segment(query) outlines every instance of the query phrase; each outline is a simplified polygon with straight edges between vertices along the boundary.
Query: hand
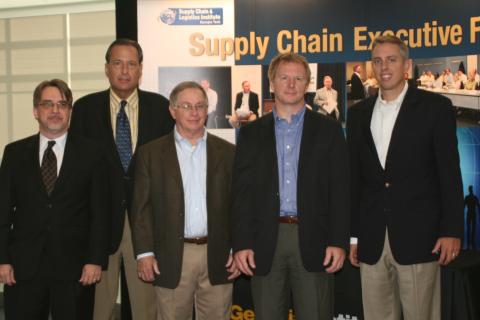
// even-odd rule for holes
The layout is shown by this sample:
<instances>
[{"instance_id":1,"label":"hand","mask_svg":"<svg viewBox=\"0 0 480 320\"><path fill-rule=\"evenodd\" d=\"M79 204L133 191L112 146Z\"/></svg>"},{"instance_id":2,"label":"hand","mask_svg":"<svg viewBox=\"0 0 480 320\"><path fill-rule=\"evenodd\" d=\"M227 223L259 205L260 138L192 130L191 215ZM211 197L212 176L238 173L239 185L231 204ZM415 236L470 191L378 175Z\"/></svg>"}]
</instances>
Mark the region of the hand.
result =
<instances>
[{"instance_id":1,"label":"hand","mask_svg":"<svg viewBox=\"0 0 480 320\"><path fill-rule=\"evenodd\" d=\"M100 281L101 279L101 274L102 270L100 265L89 264L85 264L83 268L81 277L79 281L83 286L88 286Z\"/></svg>"},{"instance_id":2,"label":"hand","mask_svg":"<svg viewBox=\"0 0 480 320\"><path fill-rule=\"evenodd\" d=\"M240 270L243 273L250 276L253 276L253 271L250 269L255 269L256 267L254 260L254 254L253 250L249 249L244 249L246 250L241 250L235 253L234 258L236 265Z\"/></svg>"},{"instance_id":3,"label":"hand","mask_svg":"<svg viewBox=\"0 0 480 320\"><path fill-rule=\"evenodd\" d=\"M357 255L358 245L356 244L350 244L350 249L349 258L350 262L353 266L358 267L360 266Z\"/></svg>"},{"instance_id":4,"label":"hand","mask_svg":"<svg viewBox=\"0 0 480 320\"><path fill-rule=\"evenodd\" d=\"M440 237L437 241L432 251L432 253L440 254L438 261L440 265L447 265L457 257L460 251L460 244L461 242L459 238L449 237Z\"/></svg>"},{"instance_id":5,"label":"hand","mask_svg":"<svg viewBox=\"0 0 480 320\"><path fill-rule=\"evenodd\" d=\"M326 248L326 253L323 265L326 266L330 265L325 271L328 273L333 273L338 271L342 268L345 257L345 252L342 248L330 246Z\"/></svg>"},{"instance_id":6,"label":"hand","mask_svg":"<svg viewBox=\"0 0 480 320\"><path fill-rule=\"evenodd\" d=\"M14 275L14 271L13 268L11 264L0 264L0 283L3 283L10 286L11 286L17 283L16 282Z\"/></svg>"},{"instance_id":7,"label":"hand","mask_svg":"<svg viewBox=\"0 0 480 320\"><path fill-rule=\"evenodd\" d=\"M227 270L230 274L228 278L228 280L232 280L236 278L240 275L240 271L237 266L233 257L231 253L228 258L226 266Z\"/></svg>"},{"instance_id":8,"label":"hand","mask_svg":"<svg viewBox=\"0 0 480 320\"><path fill-rule=\"evenodd\" d=\"M147 282L151 282L155 279L155 274L160 276L160 272L159 268L158 263L154 256L153 255L151 256L147 256L137 260L137 270L139 278Z\"/></svg>"}]
</instances>

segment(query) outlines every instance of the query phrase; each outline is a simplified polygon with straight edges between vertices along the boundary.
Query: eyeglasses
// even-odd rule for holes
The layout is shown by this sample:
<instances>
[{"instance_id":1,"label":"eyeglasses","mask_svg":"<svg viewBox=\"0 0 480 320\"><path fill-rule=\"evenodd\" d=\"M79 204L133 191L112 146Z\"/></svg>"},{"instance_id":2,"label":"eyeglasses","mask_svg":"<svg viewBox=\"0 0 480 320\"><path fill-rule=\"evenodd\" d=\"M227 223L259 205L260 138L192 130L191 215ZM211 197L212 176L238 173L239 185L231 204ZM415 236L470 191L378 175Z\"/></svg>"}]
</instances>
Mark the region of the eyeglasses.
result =
<instances>
[{"instance_id":1,"label":"eyeglasses","mask_svg":"<svg viewBox=\"0 0 480 320\"><path fill-rule=\"evenodd\" d=\"M204 110L208 109L208 104L202 104L192 105L188 103L182 103L184 104L176 105L175 107L186 111L190 111L194 110L199 111L206 111Z\"/></svg>"},{"instance_id":2,"label":"eyeglasses","mask_svg":"<svg viewBox=\"0 0 480 320\"><path fill-rule=\"evenodd\" d=\"M50 100L43 100L45 101L41 101L38 105L44 109L54 109L52 108L56 105L58 109L64 110L70 107L70 106L68 102L64 100L61 100L57 102L56 103Z\"/></svg>"}]
</instances>

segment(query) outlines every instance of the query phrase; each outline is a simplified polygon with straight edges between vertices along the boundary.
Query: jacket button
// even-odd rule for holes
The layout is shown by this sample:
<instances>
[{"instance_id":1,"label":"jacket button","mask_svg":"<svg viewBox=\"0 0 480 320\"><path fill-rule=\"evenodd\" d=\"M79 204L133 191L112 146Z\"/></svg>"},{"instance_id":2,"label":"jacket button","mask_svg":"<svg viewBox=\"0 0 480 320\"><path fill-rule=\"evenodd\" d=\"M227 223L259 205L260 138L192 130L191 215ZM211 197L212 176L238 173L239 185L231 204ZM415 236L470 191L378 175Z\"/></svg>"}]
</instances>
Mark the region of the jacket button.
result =
<instances>
[{"instance_id":1,"label":"jacket button","mask_svg":"<svg viewBox=\"0 0 480 320\"><path fill-rule=\"evenodd\" d=\"M389 182L385 182L385 188L389 189L387 188L389 188L391 184Z\"/></svg>"},{"instance_id":2,"label":"jacket button","mask_svg":"<svg viewBox=\"0 0 480 320\"><path fill-rule=\"evenodd\" d=\"M52 204L48 204L47 207L47 208L51 209L52 208Z\"/></svg>"}]
</instances>

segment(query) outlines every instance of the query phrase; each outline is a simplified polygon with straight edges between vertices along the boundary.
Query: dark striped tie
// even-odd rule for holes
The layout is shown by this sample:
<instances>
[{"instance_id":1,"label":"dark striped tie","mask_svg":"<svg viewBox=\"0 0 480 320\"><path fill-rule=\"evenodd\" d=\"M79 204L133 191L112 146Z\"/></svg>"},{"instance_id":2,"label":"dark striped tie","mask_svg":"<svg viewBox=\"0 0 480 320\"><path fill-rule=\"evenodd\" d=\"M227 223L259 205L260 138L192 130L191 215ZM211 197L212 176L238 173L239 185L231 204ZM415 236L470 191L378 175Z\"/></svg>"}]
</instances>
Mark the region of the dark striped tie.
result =
<instances>
[{"instance_id":1,"label":"dark striped tie","mask_svg":"<svg viewBox=\"0 0 480 320\"><path fill-rule=\"evenodd\" d=\"M128 101L122 100L120 104L120 109L117 114L116 123L116 145L117 149L124 171L127 172L128 168L132 155L132 151L131 134L129 121L126 112L125 113L125 107Z\"/></svg>"},{"instance_id":2,"label":"dark striped tie","mask_svg":"<svg viewBox=\"0 0 480 320\"><path fill-rule=\"evenodd\" d=\"M48 141L48 145L43 155L41 167L41 171L43 182L47 191L48 195L50 195L55 185L57 178L57 159L55 154L52 149L56 142L54 141Z\"/></svg>"}]
</instances>

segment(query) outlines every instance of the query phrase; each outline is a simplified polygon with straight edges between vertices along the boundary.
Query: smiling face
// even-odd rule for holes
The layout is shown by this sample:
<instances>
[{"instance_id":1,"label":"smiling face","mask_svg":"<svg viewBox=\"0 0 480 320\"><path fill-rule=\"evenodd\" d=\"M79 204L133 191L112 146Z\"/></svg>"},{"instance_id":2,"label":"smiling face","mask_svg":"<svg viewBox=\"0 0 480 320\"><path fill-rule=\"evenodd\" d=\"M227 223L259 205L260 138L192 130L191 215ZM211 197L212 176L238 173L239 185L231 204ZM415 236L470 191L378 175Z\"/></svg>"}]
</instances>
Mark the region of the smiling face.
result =
<instances>
[{"instance_id":1,"label":"smiling face","mask_svg":"<svg viewBox=\"0 0 480 320\"><path fill-rule=\"evenodd\" d=\"M372 67L382 93L382 97L388 101L394 100L402 91L405 85L405 75L408 71L410 67L410 61L406 59L402 56L398 45L390 43L383 43L377 45L372 52Z\"/></svg>"},{"instance_id":2,"label":"smiling face","mask_svg":"<svg viewBox=\"0 0 480 320\"><path fill-rule=\"evenodd\" d=\"M105 64L105 73L109 80L111 88L120 98L125 99L129 97L139 85L140 78L142 74L142 65L139 61L138 53L135 47L126 45L117 45L112 48L109 62Z\"/></svg>"},{"instance_id":3,"label":"smiling face","mask_svg":"<svg viewBox=\"0 0 480 320\"><path fill-rule=\"evenodd\" d=\"M40 101L38 105L34 106L33 113L39 124L39 131L45 136L50 139L54 139L61 136L68 130L71 111L71 107L66 100L67 100L57 87L49 86L42 90Z\"/></svg>"},{"instance_id":4,"label":"smiling face","mask_svg":"<svg viewBox=\"0 0 480 320\"><path fill-rule=\"evenodd\" d=\"M204 126L207 118L208 110L208 104L202 91L196 88L188 88L179 92L177 97L175 106L170 106L170 111L173 118L175 119L177 131L185 138L189 139L194 139L202 137L204 132ZM188 105L194 107L188 110L181 106Z\"/></svg>"}]
</instances>

